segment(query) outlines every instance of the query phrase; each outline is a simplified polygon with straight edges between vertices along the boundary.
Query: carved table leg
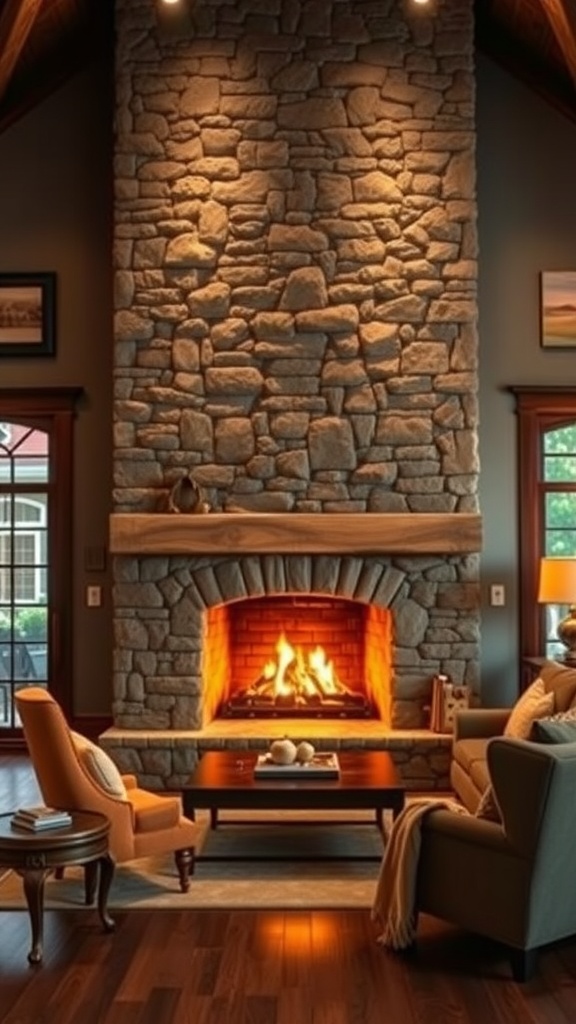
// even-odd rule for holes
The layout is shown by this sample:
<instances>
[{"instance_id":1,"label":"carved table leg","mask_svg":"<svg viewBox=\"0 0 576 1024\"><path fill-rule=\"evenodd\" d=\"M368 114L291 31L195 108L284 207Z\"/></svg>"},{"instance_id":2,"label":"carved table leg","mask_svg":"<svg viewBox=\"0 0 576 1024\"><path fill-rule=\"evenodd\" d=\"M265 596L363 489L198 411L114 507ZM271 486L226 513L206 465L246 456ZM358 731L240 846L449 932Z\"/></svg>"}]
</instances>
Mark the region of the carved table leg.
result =
<instances>
[{"instance_id":1,"label":"carved table leg","mask_svg":"<svg viewBox=\"0 0 576 1024\"><path fill-rule=\"evenodd\" d=\"M189 875L194 873L195 867L195 847L175 851L175 860L179 876L180 886L181 892L185 893L189 891L190 884L189 879Z\"/></svg>"},{"instance_id":2,"label":"carved table leg","mask_svg":"<svg viewBox=\"0 0 576 1024\"><path fill-rule=\"evenodd\" d=\"M30 868L19 872L23 878L24 891L30 918L32 934L32 946L28 956L29 962L33 964L40 963L43 955L43 905L45 880L50 872L45 868Z\"/></svg>"},{"instance_id":3,"label":"carved table leg","mask_svg":"<svg viewBox=\"0 0 576 1024\"><path fill-rule=\"evenodd\" d=\"M98 911L105 930L108 932L115 930L115 923L108 913L107 906L107 901L110 888L114 873L115 866L115 862L109 853L99 859Z\"/></svg>"},{"instance_id":4,"label":"carved table leg","mask_svg":"<svg viewBox=\"0 0 576 1024\"><path fill-rule=\"evenodd\" d=\"M85 875L85 901L86 905L90 906L94 903L99 882L99 861L91 861L85 865L84 871Z\"/></svg>"}]
</instances>

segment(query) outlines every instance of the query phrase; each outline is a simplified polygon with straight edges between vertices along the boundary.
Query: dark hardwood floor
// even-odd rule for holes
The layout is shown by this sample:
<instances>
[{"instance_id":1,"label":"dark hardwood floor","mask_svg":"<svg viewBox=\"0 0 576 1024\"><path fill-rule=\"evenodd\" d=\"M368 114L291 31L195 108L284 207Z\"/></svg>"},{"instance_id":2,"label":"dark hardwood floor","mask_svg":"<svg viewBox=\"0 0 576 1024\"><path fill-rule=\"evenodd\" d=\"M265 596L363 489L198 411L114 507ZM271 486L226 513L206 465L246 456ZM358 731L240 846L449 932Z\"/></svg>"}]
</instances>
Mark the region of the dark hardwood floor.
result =
<instances>
[{"instance_id":1,"label":"dark hardwood floor","mask_svg":"<svg viewBox=\"0 0 576 1024\"><path fill-rule=\"evenodd\" d=\"M82 911L46 912L44 962L33 968L27 963L30 935L26 913L0 911L0 1024L357 1024L576 1024L576 940L556 944L540 954L538 975L524 986L512 982L506 953L496 945L427 917L421 918L417 951L408 957L388 953L379 947L368 911L221 911L217 912L139 911L116 913L117 932L106 936L93 916ZM0 813L6 813L23 803L36 802L40 798L26 757L0 754Z\"/></svg>"}]
</instances>

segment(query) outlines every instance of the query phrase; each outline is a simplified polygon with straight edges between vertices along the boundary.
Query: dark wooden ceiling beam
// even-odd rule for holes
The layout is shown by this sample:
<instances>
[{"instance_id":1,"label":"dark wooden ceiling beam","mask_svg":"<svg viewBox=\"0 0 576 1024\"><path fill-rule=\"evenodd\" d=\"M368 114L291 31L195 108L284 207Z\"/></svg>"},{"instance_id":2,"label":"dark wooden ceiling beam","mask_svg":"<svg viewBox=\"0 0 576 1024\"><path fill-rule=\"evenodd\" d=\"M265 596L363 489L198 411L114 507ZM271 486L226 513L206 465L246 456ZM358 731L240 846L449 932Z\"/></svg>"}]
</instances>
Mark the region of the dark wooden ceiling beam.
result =
<instances>
[{"instance_id":1,"label":"dark wooden ceiling beam","mask_svg":"<svg viewBox=\"0 0 576 1024\"><path fill-rule=\"evenodd\" d=\"M564 57L568 71L574 84L576 85L576 15L573 0L540 0L543 9L547 17L555 37Z\"/></svg>"},{"instance_id":2,"label":"dark wooden ceiling beam","mask_svg":"<svg viewBox=\"0 0 576 1024\"><path fill-rule=\"evenodd\" d=\"M0 15L0 100L6 91L13 73L31 30L42 6L43 0L5 0Z\"/></svg>"}]
</instances>

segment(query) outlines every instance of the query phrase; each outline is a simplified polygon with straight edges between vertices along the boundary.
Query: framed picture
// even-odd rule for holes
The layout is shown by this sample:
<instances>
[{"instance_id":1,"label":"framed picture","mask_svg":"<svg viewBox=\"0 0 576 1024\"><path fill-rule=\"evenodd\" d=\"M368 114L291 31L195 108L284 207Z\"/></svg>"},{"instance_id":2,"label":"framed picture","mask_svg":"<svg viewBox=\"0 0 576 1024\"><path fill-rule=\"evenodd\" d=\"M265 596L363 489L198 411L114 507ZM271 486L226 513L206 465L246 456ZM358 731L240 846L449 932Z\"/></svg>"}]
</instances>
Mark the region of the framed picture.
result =
<instances>
[{"instance_id":1,"label":"framed picture","mask_svg":"<svg viewBox=\"0 0 576 1024\"><path fill-rule=\"evenodd\" d=\"M55 272L43 273L0 273L0 356L49 356L55 354Z\"/></svg>"},{"instance_id":2,"label":"framed picture","mask_svg":"<svg viewBox=\"0 0 576 1024\"><path fill-rule=\"evenodd\" d=\"M541 273L541 346L547 348L554 348L576 347L576 271L549 271Z\"/></svg>"}]
</instances>

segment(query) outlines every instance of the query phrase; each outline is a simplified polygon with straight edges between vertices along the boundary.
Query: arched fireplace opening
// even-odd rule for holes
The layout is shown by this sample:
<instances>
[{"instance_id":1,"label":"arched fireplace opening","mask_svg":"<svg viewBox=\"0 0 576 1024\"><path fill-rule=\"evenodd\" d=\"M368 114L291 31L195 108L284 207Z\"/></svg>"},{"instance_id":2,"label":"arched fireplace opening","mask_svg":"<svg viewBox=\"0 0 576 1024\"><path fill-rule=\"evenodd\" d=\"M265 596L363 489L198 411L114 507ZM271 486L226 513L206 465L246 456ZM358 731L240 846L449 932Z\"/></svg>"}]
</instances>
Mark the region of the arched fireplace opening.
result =
<instances>
[{"instance_id":1,"label":"arched fireplace opening","mask_svg":"<svg viewBox=\"0 0 576 1024\"><path fill-rule=\"evenodd\" d=\"M390 721L390 698L392 615L388 609L364 602L331 596L290 593L276 596L252 597L210 607L205 614L202 673L204 724L215 718L372 718Z\"/></svg>"}]
</instances>

